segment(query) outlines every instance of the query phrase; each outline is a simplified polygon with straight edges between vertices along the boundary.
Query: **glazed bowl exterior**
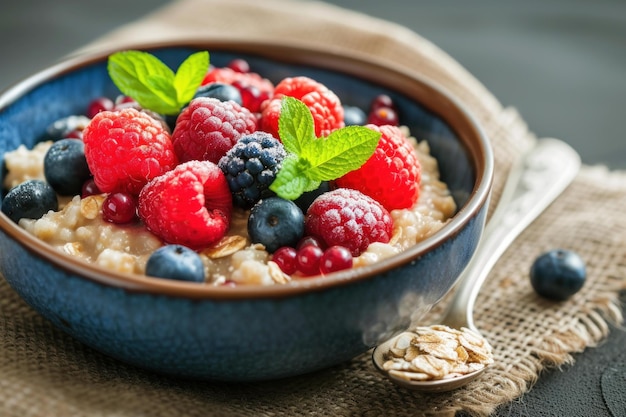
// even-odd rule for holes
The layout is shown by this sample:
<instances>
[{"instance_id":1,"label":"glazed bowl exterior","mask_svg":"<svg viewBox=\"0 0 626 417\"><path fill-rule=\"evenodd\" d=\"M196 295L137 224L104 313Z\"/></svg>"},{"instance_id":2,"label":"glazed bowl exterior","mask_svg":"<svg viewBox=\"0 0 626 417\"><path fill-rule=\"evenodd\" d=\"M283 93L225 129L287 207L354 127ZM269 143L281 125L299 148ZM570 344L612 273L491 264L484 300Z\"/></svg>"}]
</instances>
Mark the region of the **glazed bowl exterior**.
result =
<instances>
[{"instance_id":1,"label":"glazed bowl exterior","mask_svg":"<svg viewBox=\"0 0 626 417\"><path fill-rule=\"evenodd\" d=\"M448 184L459 210L444 228L431 237L400 254L370 266L275 286L217 287L111 272L61 253L25 232L0 212L0 271L9 284L28 304L62 330L91 347L124 362L164 374L208 380L239 381L266 380L302 374L342 363L364 352L417 320L449 291L475 251L485 223L494 165L489 143L476 122L447 92L423 79L418 73L396 70L392 64L290 44L195 40L187 42L135 45L122 48L151 51L174 69L193 51L209 50L213 66L224 66L235 57L247 59L255 71L275 82L289 75L307 75L323 83L336 92L343 102L366 108L374 95L388 93L398 105L403 122L419 140L428 140L433 155L438 159L442 180ZM29 77L0 95L0 155L23 144L29 148L39 141L49 124L62 117L81 113L94 97L119 95L106 70L107 52L70 59Z\"/></svg>"}]
</instances>

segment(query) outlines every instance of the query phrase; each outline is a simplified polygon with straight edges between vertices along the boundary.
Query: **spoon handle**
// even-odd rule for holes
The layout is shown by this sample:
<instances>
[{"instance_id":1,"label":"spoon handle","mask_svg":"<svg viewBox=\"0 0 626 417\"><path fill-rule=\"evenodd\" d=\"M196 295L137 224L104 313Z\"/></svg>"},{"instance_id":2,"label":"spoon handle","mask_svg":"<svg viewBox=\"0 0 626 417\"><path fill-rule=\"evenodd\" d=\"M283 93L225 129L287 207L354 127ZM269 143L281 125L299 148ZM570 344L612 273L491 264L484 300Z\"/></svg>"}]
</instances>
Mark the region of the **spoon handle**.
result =
<instances>
[{"instance_id":1,"label":"spoon handle","mask_svg":"<svg viewBox=\"0 0 626 417\"><path fill-rule=\"evenodd\" d=\"M579 155L563 141L551 138L537 140L536 145L525 154L511 170L497 207L486 226L479 244L473 257L459 279L456 292L448 307L444 322L449 326L458 328L464 326L476 331L473 319L473 309L475 300L484 281L497 261L518 235L544 211L571 182L578 172L581 164Z\"/></svg>"}]
</instances>

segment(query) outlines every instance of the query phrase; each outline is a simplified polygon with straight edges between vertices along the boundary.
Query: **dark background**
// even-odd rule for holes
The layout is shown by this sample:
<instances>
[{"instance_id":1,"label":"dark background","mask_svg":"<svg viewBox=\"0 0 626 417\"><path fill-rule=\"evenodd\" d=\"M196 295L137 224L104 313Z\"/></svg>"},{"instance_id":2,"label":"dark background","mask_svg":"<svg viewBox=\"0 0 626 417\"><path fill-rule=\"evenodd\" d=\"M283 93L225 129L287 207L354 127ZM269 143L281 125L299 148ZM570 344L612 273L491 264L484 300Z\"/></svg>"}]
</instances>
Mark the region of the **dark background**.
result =
<instances>
[{"instance_id":1,"label":"dark background","mask_svg":"<svg viewBox=\"0 0 626 417\"><path fill-rule=\"evenodd\" d=\"M603 164L616 169L626 169L626 135L622 132L626 112L626 0L529 0L515 2L498 0L334 0L328 2L402 24L412 29L448 53L472 73L506 106L516 107L536 135L560 138L571 144L580 154L585 164ZM0 91L41 69L114 28L130 22L169 2L165 0L2 0L0 7ZM530 392L498 410L500 416L612 416L606 406L601 389L602 376L617 369L623 384L626 380L626 331L614 328L608 340L600 346L575 355L575 364L544 373Z\"/></svg>"}]
</instances>

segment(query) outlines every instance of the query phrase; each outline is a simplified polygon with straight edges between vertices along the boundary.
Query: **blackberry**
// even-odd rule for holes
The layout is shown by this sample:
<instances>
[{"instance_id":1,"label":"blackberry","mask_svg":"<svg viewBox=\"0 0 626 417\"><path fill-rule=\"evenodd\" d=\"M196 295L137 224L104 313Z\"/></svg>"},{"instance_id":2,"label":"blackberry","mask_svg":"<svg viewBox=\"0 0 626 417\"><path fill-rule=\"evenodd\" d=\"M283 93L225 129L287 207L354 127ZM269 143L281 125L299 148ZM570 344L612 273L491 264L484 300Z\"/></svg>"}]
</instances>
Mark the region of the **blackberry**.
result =
<instances>
[{"instance_id":1,"label":"blackberry","mask_svg":"<svg viewBox=\"0 0 626 417\"><path fill-rule=\"evenodd\" d=\"M242 136L237 142L220 160L218 164L226 176L233 198L233 205L249 210L260 199L274 195L269 188L274 180L283 160L286 156L286 152L281 142L268 133L258 131L251 134Z\"/></svg>"}]
</instances>

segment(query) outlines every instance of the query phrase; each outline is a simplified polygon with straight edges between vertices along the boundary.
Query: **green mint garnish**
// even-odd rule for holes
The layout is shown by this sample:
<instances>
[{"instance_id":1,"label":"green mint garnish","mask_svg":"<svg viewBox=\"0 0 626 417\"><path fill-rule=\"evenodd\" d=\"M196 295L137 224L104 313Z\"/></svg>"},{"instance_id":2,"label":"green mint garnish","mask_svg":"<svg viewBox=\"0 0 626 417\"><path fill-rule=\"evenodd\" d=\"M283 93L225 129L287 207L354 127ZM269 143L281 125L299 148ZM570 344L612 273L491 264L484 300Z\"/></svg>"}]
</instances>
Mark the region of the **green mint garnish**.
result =
<instances>
[{"instance_id":1,"label":"green mint garnish","mask_svg":"<svg viewBox=\"0 0 626 417\"><path fill-rule=\"evenodd\" d=\"M144 108L166 115L175 115L191 100L206 74L209 67L209 53L205 51L195 53L191 55L183 62L175 73L165 64L155 56L147 52L132 50L113 53L108 59L108 73L114 83L122 93L133 98Z\"/></svg>"},{"instance_id":2,"label":"green mint garnish","mask_svg":"<svg viewBox=\"0 0 626 417\"><path fill-rule=\"evenodd\" d=\"M317 189L322 181L328 181L333 180L361 167L373 154L382 134L362 126L349 126L334 131L327 137L317 138L314 129L314 121L309 109L304 103L292 97L283 97L279 125L279 136L288 154L270 189L283 198L293 200L299 197L302 193Z\"/></svg>"}]
</instances>

